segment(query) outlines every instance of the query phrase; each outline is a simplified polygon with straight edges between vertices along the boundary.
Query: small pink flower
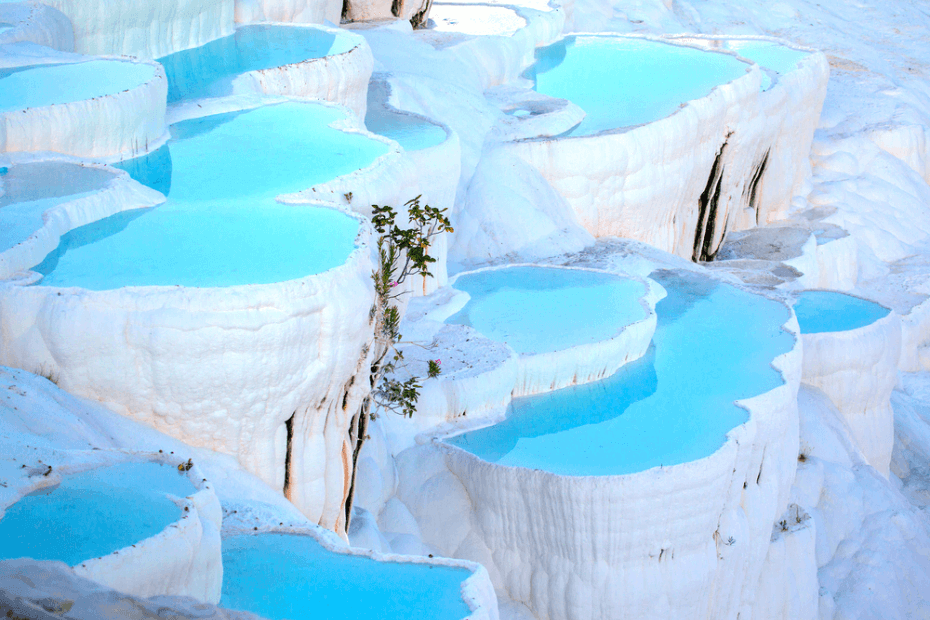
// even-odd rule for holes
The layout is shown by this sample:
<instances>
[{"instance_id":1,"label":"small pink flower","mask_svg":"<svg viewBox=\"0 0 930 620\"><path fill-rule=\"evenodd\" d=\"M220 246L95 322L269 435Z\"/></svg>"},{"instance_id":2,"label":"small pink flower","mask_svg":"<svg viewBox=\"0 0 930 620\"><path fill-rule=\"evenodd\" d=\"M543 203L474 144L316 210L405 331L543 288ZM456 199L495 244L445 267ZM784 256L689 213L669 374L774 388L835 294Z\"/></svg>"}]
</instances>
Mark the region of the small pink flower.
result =
<instances>
[{"instance_id":1,"label":"small pink flower","mask_svg":"<svg viewBox=\"0 0 930 620\"><path fill-rule=\"evenodd\" d=\"M435 359L437 360L434 360L437 365L440 365L441 364L441 360L439 359Z\"/></svg>"},{"instance_id":2,"label":"small pink flower","mask_svg":"<svg viewBox=\"0 0 930 620\"><path fill-rule=\"evenodd\" d=\"M391 283L391 287L395 287L399 285L399 282L397 281L395 281Z\"/></svg>"}]
</instances>

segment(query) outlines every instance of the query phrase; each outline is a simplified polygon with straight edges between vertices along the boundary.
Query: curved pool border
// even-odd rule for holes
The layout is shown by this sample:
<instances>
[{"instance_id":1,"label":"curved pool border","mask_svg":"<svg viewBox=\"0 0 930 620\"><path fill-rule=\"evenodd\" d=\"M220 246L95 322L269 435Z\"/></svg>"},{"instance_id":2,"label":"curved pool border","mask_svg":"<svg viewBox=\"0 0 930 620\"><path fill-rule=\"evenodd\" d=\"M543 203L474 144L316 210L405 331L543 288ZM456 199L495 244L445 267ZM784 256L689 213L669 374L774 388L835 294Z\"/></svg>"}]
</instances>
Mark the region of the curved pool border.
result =
<instances>
[{"instance_id":1,"label":"curved pool border","mask_svg":"<svg viewBox=\"0 0 930 620\"><path fill-rule=\"evenodd\" d=\"M348 30L318 24L288 23L264 23L260 25L314 29L355 41L348 51L270 68L245 72L233 80L233 94L259 93L268 95L300 98L331 102L348 108L360 118L364 118L367 105L367 91L374 65L374 58L370 47L364 37Z\"/></svg>"},{"instance_id":2,"label":"curved pool border","mask_svg":"<svg viewBox=\"0 0 930 620\"><path fill-rule=\"evenodd\" d=\"M612 129L585 136L523 138L503 144L539 172L569 203L582 225L595 236L619 236L639 240L681 257L698 260L712 259L724 236L729 212L737 209L745 184L751 180L751 162L739 157L743 142L754 139L752 125L758 125L758 95L761 83L761 69L728 51L713 52L662 36L635 34L573 33L567 36L644 40L729 55L746 64L746 73L727 83L715 85L705 96L685 102L669 115L648 123ZM713 196L713 208L699 209L702 192Z\"/></svg>"},{"instance_id":3,"label":"curved pool border","mask_svg":"<svg viewBox=\"0 0 930 620\"><path fill-rule=\"evenodd\" d=\"M343 5L341 0L235 0L235 21L239 24L270 23L311 24L322 24L328 21L334 24L340 24Z\"/></svg>"},{"instance_id":4,"label":"curved pool border","mask_svg":"<svg viewBox=\"0 0 930 620\"><path fill-rule=\"evenodd\" d=\"M211 484L194 464L187 474L196 491L179 502L181 517L158 533L105 556L89 558L72 568L76 574L125 593L143 597L162 595L188 596L215 604L220 599L222 580L222 566L220 532L222 517L220 503ZM0 507L0 519L5 510L28 494L42 488L59 484L62 478L94 469L135 461L157 462L173 466L178 465L168 454L108 450L94 452L90 460L73 465L57 466L48 476L35 478L32 484L18 488L16 499L5 507Z\"/></svg>"},{"instance_id":5,"label":"curved pool border","mask_svg":"<svg viewBox=\"0 0 930 620\"><path fill-rule=\"evenodd\" d=\"M74 52L74 35L70 20L61 12L45 4L25 2L0 3L0 21L12 23L14 28L5 32L0 32L0 45L12 44L22 41L29 42L66 52Z\"/></svg>"},{"instance_id":6,"label":"curved pool border","mask_svg":"<svg viewBox=\"0 0 930 620\"><path fill-rule=\"evenodd\" d=\"M87 57L77 62L100 60L148 65L154 69L153 77L137 87L80 101L0 112L0 153L50 151L84 158L107 161L133 157L158 147L168 139L165 117L168 84L163 67L158 63L123 57ZM56 64L75 64L70 61Z\"/></svg>"},{"instance_id":7,"label":"curved pool border","mask_svg":"<svg viewBox=\"0 0 930 620\"><path fill-rule=\"evenodd\" d=\"M748 411L750 419L728 432L724 444L710 455L695 461L618 476L565 476L539 470L492 464L458 447L444 442L435 433L429 445L440 453L449 471L462 483L475 511L469 536L478 537L489 551L489 572L501 580L494 585L541 616L555 620L610 617L637 617L652 611L662 617L733 618L742 606L752 600L768 547L773 522L786 508L799 454L797 392L801 377L802 343L795 315L784 299L762 295L785 305L790 315L781 328L795 338L793 349L774 358L770 365L782 374L783 384L764 393L734 402ZM424 541L442 549L442 541ZM744 570L732 571L734 561Z\"/></svg>"},{"instance_id":8,"label":"curved pool border","mask_svg":"<svg viewBox=\"0 0 930 620\"><path fill-rule=\"evenodd\" d=\"M810 153L814 132L818 126L828 84L830 68L825 53L775 37L756 35L716 35L682 34L669 37L701 46L713 46L716 42L737 41L758 41L774 43L787 48L808 53L793 70L783 75L767 69L772 81L771 86L759 94L760 115L763 121L757 124L756 148L750 143L750 158L754 166L752 180L746 190L754 195L745 196L745 208L735 211L731 229L741 230L786 219L793 196L803 192L811 177Z\"/></svg>"},{"instance_id":9,"label":"curved pool border","mask_svg":"<svg viewBox=\"0 0 930 620\"><path fill-rule=\"evenodd\" d=\"M335 543L329 536L310 527L261 525L253 528L240 527L224 529L224 537L277 533L283 534L313 537L323 548L330 552L354 557L365 558L381 563L418 564L466 569L473 573L461 583L461 597L472 613L463 620L498 620L497 598L487 570L481 564L466 560L441 557L429 557L379 553L375 551Z\"/></svg>"},{"instance_id":10,"label":"curved pool border","mask_svg":"<svg viewBox=\"0 0 930 620\"><path fill-rule=\"evenodd\" d=\"M312 522L344 535L344 503L351 474L351 449L347 441L348 422L367 390L355 378L367 364L370 326L366 317L373 299L370 227L363 217L340 206L335 200L304 200L300 204L338 210L361 222L355 248L342 264L328 271L285 282L217 288L163 287L126 287L107 291L31 286L41 276L28 271L0 284L0 363L29 371L42 368L55 373L63 390L104 403L114 410L191 444L236 456L243 467L286 495ZM366 167L346 175L366 186L395 188L399 180L385 178L401 157L397 143L358 128L358 121L345 108L330 102L297 102L338 108L347 114L330 126L388 144L389 150ZM220 100L200 111L202 115L243 109L286 98L262 98L258 101ZM294 435L293 446L286 443L288 423ZM211 367L223 368L223 376L218 378ZM267 352L286 350L297 351L292 355ZM280 195L277 202L294 204Z\"/></svg>"},{"instance_id":11,"label":"curved pool border","mask_svg":"<svg viewBox=\"0 0 930 620\"><path fill-rule=\"evenodd\" d=\"M894 413L891 406L891 394L897 384L898 364L902 347L902 326L900 317L894 310L870 299L844 291L823 291L865 300L888 310L887 315L867 325L852 330L801 334L804 348L802 381L823 391L838 409L858 446L869 463L886 478L889 474L894 440Z\"/></svg>"},{"instance_id":12,"label":"curved pool border","mask_svg":"<svg viewBox=\"0 0 930 620\"><path fill-rule=\"evenodd\" d=\"M61 236L74 229L126 210L140 208L153 207L163 203L165 199L163 195L132 180L126 172L115 168L53 153L12 153L0 155L0 166L12 167L44 162L54 162L104 170L112 174L112 178L103 186L89 195L65 200L42 213L43 225L24 240L11 248L0 252L0 281L15 277L37 265L58 246Z\"/></svg>"}]
</instances>

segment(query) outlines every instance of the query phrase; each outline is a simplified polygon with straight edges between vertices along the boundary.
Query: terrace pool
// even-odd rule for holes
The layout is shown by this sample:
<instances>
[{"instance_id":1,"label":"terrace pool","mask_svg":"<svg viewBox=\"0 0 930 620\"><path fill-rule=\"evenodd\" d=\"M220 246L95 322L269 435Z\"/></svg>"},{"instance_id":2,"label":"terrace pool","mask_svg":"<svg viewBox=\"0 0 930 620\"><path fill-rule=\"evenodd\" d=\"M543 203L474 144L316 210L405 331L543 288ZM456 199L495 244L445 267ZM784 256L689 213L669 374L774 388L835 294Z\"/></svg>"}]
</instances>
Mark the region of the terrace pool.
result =
<instances>
[{"instance_id":1,"label":"terrace pool","mask_svg":"<svg viewBox=\"0 0 930 620\"><path fill-rule=\"evenodd\" d=\"M153 65L121 60L92 60L76 63L46 64L0 70L0 113L38 107L75 102L118 93L140 86L154 77L155 69Z\"/></svg>"},{"instance_id":2,"label":"terrace pool","mask_svg":"<svg viewBox=\"0 0 930 620\"><path fill-rule=\"evenodd\" d=\"M795 311L802 334L847 331L867 326L888 315L890 310L874 302L840 292L811 290L802 292L794 306Z\"/></svg>"},{"instance_id":3,"label":"terrace pool","mask_svg":"<svg viewBox=\"0 0 930 620\"><path fill-rule=\"evenodd\" d=\"M728 40L727 47L731 50L763 67L782 74L792 71L802 59L809 55L809 53L767 41L755 40Z\"/></svg>"},{"instance_id":4,"label":"terrace pool","mask_svg":"<svg viewBox=\"0 0 930 620\"><path fill-rule=\"evenodd\" d=\"M275 196L299 191L367 166L388 150L387 145L360 134L343 133L328 126L344 115L339 110L316 104L295 102L184 121L171 127L172 139L162 151L120 165L139 181L167 194L169 200L161 207L123 212L64 234L59 247L34 269L44 276L39 285L107 290L128 286L166 286L219 287L280 282L316 274L343 264L354 248L360 222L338 210L276 203Z\"/></svg>"},{"instance_id":5,"label":"terrace pool","mask_svg":"<svg viewBox=\"0 0 930 620\"><path fill-rule=\"evenodd\" d=\"M414 151L429 148L440 144L446 140L447 134L441 126L416 116L403 114L386 109L381 105L369 103L365 120L366 127L369 131L397 141L405 151Z\"/></svg>"},{"instance_id":6,"label":"terrace pool","mask_svg":"<svg viewBox=\"0 0 930 620\"><path fill-rule=\"evenodd\" d=\"M784 383L781 376L771 364L774 358L792 349L795 339L781 327L791 316L784 305L696 274L674 271L657 271L650 276L664 286L669 296L657 303L658 322L651 349L644 357L625 366L605 380L514 400L504 422L445 440L490 462L569 475L622 475L696 460L710 455L724 444L727 432L748 420L748 413L733 402L763 393Z\"/></svg>"},{"instance_id":7,"label":"terrace pool","mask_svg":"<svg viewBox=\"0 0 930 620\"><path fill-rule=\"evenodd\" d=\"M461 594L462 583L472 575L467 569L412 563L380 562L367 558L328 551L311 536L274 533L225 537L223 543L223 590L220 605L226 608L249 611L271 620L315 620L322 617L344 620L461 620L471 613Z\"/></svg>"},{"instance_id":8,"label":"terrace pool","mask_svg":"<svg viewBox=\"0 0 930 620\"><path fill-rule=\"evenodd\" d=\"M676 111L682 103L706 96L716 86L730 82L744 75L749 65L730 55L634 37L610 36L570 36L554 44L536 51L537 62L527 72L527 77L533 80L536 91L549 96L571 100L588 114L581 123L564 135L570 136L585 136L612 129L634 126L658 120Z\"/></svg>"},{"instance_id":9,"label":"terrace pool","mask_svg":"<svg viewBox=\"0 0 930 620\"><path fill-rule=\"evenodd\" d=\"M510 267L464 274L456 279L452 286L469 294L471 299L459 312L447 319L446 323L469 325L492 340L506 343L519 353L534 354L562 350L575 346L613 338L626 326L645 318L646 312L640 302L646 291L642 282L605 273L572 269L536 267Z\"/></svg>"},{"instance_id":10,"label":"terrace pool","mask_svg":"<svg viewBox=\"0 0 930 620\"><path fill-rule=\"evenodd\" d=\"M155 535L181 517L182 511L165 493L182 498L197 492L186 474L181 474L175 466L151 462L133 462L99 468L65 477L60 485L39 490L23 498L8 508L0 521L0 560L25 557L41 560L57 560L73 566L85 561L106 555Z\"/></svg>"},{"instance_id":11,"label":"terrace pool","mask_svg":"<svg viewBox=\"0 0 930 620\"><path fill-rule=\"evenodd\" d=\"M17 165L7 168L0 168L0 181L3 193L0 197L0 253L26 240L44 225L43 214L52 207L91 194L104 188L114 178L114 174L103 169L62 162L37 162Z\"/></svg>"},{"instance_id":12,"label":"terrace pool","mask_svg":"<svg viewBox=\"0 0 930 620\"><path fill-rule=\"evenodd\" d=\"M347 35L309 26L269 25L260 24L239 27L234 34L210 42L202 46L168 55L158 60L164 67L169 84L168 103L201 98L232 95L232 81L243 73L268 69L347 52L357 44Z\"/></svg>"}]
</instances>

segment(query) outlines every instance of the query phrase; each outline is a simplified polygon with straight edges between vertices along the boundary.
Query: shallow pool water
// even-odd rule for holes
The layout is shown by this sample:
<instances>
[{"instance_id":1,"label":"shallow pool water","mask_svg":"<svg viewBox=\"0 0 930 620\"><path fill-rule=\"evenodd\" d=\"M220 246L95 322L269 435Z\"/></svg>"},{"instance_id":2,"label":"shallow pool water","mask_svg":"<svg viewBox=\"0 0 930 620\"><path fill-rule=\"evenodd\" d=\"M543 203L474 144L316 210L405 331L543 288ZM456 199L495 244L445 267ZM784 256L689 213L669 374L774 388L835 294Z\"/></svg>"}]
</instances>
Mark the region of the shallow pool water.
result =
<instances>
[{"instance_id":1,"label":"shallow pool water","mask_svg":"<svg viewBox=\"0 0 930 620\"><path fill-rule=\"evenodd\" d=\"M869 325L889 314L890 310L874 302L842 293L830 291L805 291L800 294L794 308L802 334L848 331Z\"/></svg>"},{"instance_id":2,"label":"shallow pool water","mask_svg":"<svg viewBox=\"0 0 930 620\"><path fill-rule=\"evenodd\" d=\"M575 346L609 339L617 335L623 327L645 318L646 312L641 303L646 288L642 282L604 273L582 270L536 267L513 267L465 274L456 279L452 286L469 294L471 298L462 310L447 319L446 323L469 325L489 338L508 344L519 353L533 354L562 350Z\"/></svg>"},{"instance_id":3,"label":"shallow pool water","mask_svg":"<svg viewBox=\"0 0 930 620\"><path fill-rule=\"evenodd\" d=\"M497 425L452 437L446 441L493 463L544 470L565 475L614 475L636 473L656 466L681 464L708 456L722 446L729 431L748 420L748 414L733 401L761 394L784 383L780 374L771 365L773 359L793 348L793 337L781 327L791 316L784 305L692 273L661 271L652 274L666 289L669 295L657 304L658 323L652 346L645 357L627 365L605 380L514 400L505 420Z\"/></svg>"},{"instance_id":4,"label":"shallow pool water","mask_svg":"<svg viewBox=\"0 0 930 620\"><path fill-rule=\"evenodd\" d=\"M181 510L165 493L182 498L197 492L185 473L181 475L176 466L149 462L133 462L95 469L65 477L59 486L38 491L23 498L8 508L0 521L0 560L23 557L41 560L57 560L73 566L85 561L106 555L155 535L182 516Z\"/></svg>"},{"instance_id":5,"label":"shallow pool water","mask_svg":"<svg viewBox=\"0 0 930 620\"><path fill-rule=\"evenodd\" d=\"M303 26L273 25L249 25L239 27L234 34L210 42L202 46L175 53L157 60L164 66L169 83L168 104L184 100L222 96L232 94L232 81L243 73L273 68L346 52L356 44L349 36L331 33L319 28Z\"/></svg>"},{"instance_id":6,"label":"shallow pool water","mask_svg":"<svg viewBox=\"0 0 930 620\"><path fill-rule=\"evenodd\" d=\"M359 134L346 134L328 126L343 115L337 109L309 103L287 103L186 121L171 127L172 138L166 149L121 165L138 180L167 194L168 202L156 208L121 213L63 235L61 245L34 270L44 275L40 285L106 290L127 286L175 285L201 287L218 287L287 281L322 272L344 263L354 248L360 222L336 210L299 205L284 205L274 201L277 195L299 191L370 165L388 146Z\"/></svg>"},{"instance_id":7,"label":"shallow pool water","mask_svg":"<svg viewBox=\"0 0 930 620\"><path fill-rule=\"evenodd\" d=\"M0 112L74 102L117 93L140 86L153 78L155 69L153 65L115 60L93 60L79 63L47 64L10 69L0 69Z\"/></svg>"},{"instance_id":8,"label":"shallow pool water","mask_svg":"<svg viewBox=\"0 0 930 620\"><path fill-rule=\"evenodd\" d=\"M440 126L415 116L402 114L385 109L382 105L370 104L365 119L366 128L372 132L389 138L398 142L404 150L411 151L420 150L438 145L445 141L447 136L445 130Z\"/></svg>"},{"instance_id":9,"label":"shallow pool water","mask_svg":"<svg viewBox=\"0 0 930 620\"><path fill-rule=\"evenodd\" d=\"M43 213L54 206L89 195L103 188L115 175L103 169L85 167L75 164L56 162L38 162L23 164L0 170L3 193L0 197L0 253L26 240L44 225Z\"/></svg>"},{"instance_id":10,"label":"shallow pool water","mask_svg":"<svg viewBox=\"0 0 930 620\"><path fill-rule=\"evenodd\" d=\"M584 120L565 135L584 136L611 129L633 126L661 119L676 111L682 103L705 96L716 86L730 82L744 74L749 65L729 55L637 38L601 36L570 36L550 46L536 50L537 62L526 73L533 80L537 91L546 95L570 100L587 112Z\"/></svg>"},{"instance_id":11,"label":"shallow pool water","mask_svg":"<svg viewBox=\"0 0 930 620\"><path fill-rule=\"evenodd\" d=\"M315 620L321 618L348 620L461 620L471 613L461 596L461 585L471 574L467 569L406 563L380 562L367 558L334 553L325 549L312 537L270 533L266 534L225 537L223 543L223 590L220 605L232 609L249 611L271 620Z\"/></svg>"}]
</instances>

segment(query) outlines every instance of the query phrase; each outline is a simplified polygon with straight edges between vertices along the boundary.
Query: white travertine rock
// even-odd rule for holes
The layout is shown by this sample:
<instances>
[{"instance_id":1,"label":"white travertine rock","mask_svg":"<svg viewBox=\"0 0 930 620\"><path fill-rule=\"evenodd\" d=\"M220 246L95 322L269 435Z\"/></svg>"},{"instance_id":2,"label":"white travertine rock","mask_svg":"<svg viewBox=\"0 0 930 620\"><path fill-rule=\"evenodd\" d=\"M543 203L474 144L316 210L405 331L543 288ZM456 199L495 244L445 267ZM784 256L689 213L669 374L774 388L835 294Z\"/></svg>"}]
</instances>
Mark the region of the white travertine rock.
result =
<instances>
[{"instance_id":1,"label":"white travertine rock","mask_svg":"<svg viewBox=\"0 0 930 620\"><path fill-rule=\"evenodd\" d=\"M194 599L171 596L160 596L144 599L121 593L77 575L63 563L22 559L0 561L0 616L40 620L119 620L131 617L164 617L168 615L175 620L262 620L251 613L217 608Z\"/></svg>"},{"instance_id":2,"label":"white travertine rock","mask_svg":"<svg viewBox=\"0 0 930 620\"><path fill-rule=\"evenodd\" d=\"M0 22L12 25L8 30L0 30L0 45L4 45L24 41L66 52L74 52L74 35L70 20L59 11L45 4L21 2L23 3L9 2L11 3L0 3Z\"/></svg>"},{"instance_id":3,"label":"white travertine rock","mask_svg":"<svg viewBox=\"0 0 930 620\"><path fill-rule=\"evenodd\" d=\"M112 168L80 161L81 166L96 168L112 173L112 179L97 191L87 195L81 195L56 205L43 214L43 226L31 236L12 248L0 252L0 280L7 279L42 262L45 256L56 248L62 235L71 230L109 216L124 210L156 206L164 202L165 198L158 192L133 181L126 172ZM11 167L40 162L57 162L78 164L79 160L53 154L39 154L20 153L0 155L0 167ZM0 178L0 196L3 196L3 182Z\"/></svg>"},{"instance_id":4,"label":"white travertine rock","mask_svg":"<svg viewBox=\"0 0 930 620\"><path fill-rule=\"evenodd\" d=\"M277 22L322 24L327 21L338 25L341 19L343 4L341 0L235 0L235 22L241 23Z\"/></svg>"},{"instance_id":5,"label":"white travertine rock","mask_svg":"<svg viewBox=\"0 0 930 620\"><path fill-rule=\"evenodd\" d=\"M397 495L415 515L426 542L444 553L483 562L499 590L528 606L538 618L561 619L662 617L713 618L734 617L751 606L769 547L773 521L786 510L798 455L797 393L801 372L801 343L798 337L793 349L775 359L774 366L782 372L786 384L741 403L750 410L750 420L729 433L726 443L712 455L691 463L654 469L628 476L574 477L488 463L456 447L440 442L416 446L398 456L400 486ZM792 317L784 327L797 336L797 321Z\"/></svg>"},{"instance_id":6,"label":"white travertine rock","mask_svg":"<svg viewBox=\"0 0 930 620\"><path fill-rule=\"evenodd\" d=\"M510 143L509 147L544 176L569 202L582 225L595 236L621 236L646 242L664 251L690 258L697 252L697 258L713 257L723 237L728 214L741 207L743 190L750 181L753 165L751 147L756 145L761 74L757 66L747 64L747 73L729 83L716 86L707 96L689 102L667 117L639 126L609 130L592 135L520 140ZM715 219L700 223L699 198L709 184L717 184L707 176L721 176ZM671 45L679 45L666 39L657 39Z\"/></svg>"},{"instance_id":7,"label":"white travertine rock","mask_svg":"<svg viewBox=\"0 0 930 620\"><path fill-rule=\"evenodd\" d=\"M351 466L347 434L350 419L368 388L355 378L368 363L364 349L371 335L367 312L373 301L368 233L363 229L357 248L343 265L320 274L282 283L221 288L133 287L107 291L31 286L29 278L0 282L0 358L5 364L32 370L45 367L57 376L63 389L102 402L118 412L191 444L236 456L242 465L273 488L283 489L289 463L288 498L313 521L341 533L344 528L344 504ZM291 422L292 439L288 455L287 421Z\"/></svg>"},{"instance_id":8,"label":"white travertine rock","mask_svg":"<svg viewBox=\"0 0 930 620\"><path fill-rule=\"evenodd\" d=\"M803 334L804 353L803 370L803 381L825 392L842 415L853 437L870 465L883 475L888 476L894 438L894 422L890 399L897 381L898 364L901 353L901 321L894 311L865 327L846 331Z\"/></svg>"},{"instance_id":9,"label":"white travertine rock","mask_svg":"<svg viewBox=\"0 0 930 620\"><path fill-rule=\"evenodd\" d=\"M771 539L752 607L752 620L816 620L818 616L819 593L816 554L816 529L809 515L796 504L792 504L786 513L774 523Z\"/></svg>"},{"instance_id":10,"label":"white travertine rock","mask_svg":"<svg viewBox=\"0 0 930 620\"><path fill-rule=\"evenodd\" d=\"M167 139L165 116L168 84L163 68L158 63L142 63L152 66L154 73L152 78L137 87L116 93L103 95L86 100L4 112L0 112L0 153L31 151L51 151L88 159L115 160L134 157L155 148ZM131 59L117 58L113 62L138 62ZM73 55L63 62L76 62Z\"/></svg>"},{"instance_id":11,"label":"white travertine rock","mask_svg":"<svg viewBox=\"0 0 930 620\"><path fill-rule=\"evenodd\" d=\"M74 49L80 53L94 55L129 55L144 59L158 58L180 50L191 48L232 33L234 28L234 0L174 0L167 2L156 0L135 0L131 2L112 2L108 0L42 0L43 4L53 7L69 18L74 30Z\"/></svg>"},{"instance_id":12,"label":"white travertine rock","mask_svg":"<svg viewBox=\"0 0 930 620\"><path fill-rule=\"evenodd\" d=\"M793 197L806 189L811 177L810 152L814 134L819 122L829 80L829 67L825 54L810 48L801 47L783 39L761 36L686 35L671 35L671 39L711 49L724 49L728 42L760 41L773 43L789 49L808 52L792 71L771 76L772 82L758 97L759 115L754 127L750 130L756 134L754 139L745 141L743 145L748 151L746 156L753 167L749 181L745 183L742 207L731 212L730 230L741 230L785 219Z\"/></svg>"},{"instance_id":13,"label":"white travertine rock","mask_svg":"<svg viewBox=\"0 0 930 620\"><path fill-rule=\"evenodd\" d=\"M332 33L342 38L351 38L355 43L352 48L345 52L263 70L247 72L233 80L233 94L254 93L321 100L343 105L351 110L360 118L364 118L366 113L368 84L371 77L374 61L370 48L364 38L353 33L323 26L312 26Z\"/></svg>"}]
</instances>

